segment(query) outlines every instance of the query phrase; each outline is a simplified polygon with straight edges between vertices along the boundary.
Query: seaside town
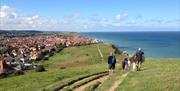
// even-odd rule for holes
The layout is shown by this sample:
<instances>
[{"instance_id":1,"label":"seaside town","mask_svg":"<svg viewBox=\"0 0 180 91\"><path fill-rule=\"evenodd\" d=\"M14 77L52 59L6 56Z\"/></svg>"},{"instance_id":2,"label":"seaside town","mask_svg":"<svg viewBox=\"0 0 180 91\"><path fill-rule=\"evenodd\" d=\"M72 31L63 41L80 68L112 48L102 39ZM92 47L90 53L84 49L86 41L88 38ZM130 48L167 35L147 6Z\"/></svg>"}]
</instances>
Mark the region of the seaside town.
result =
<instances>
[{"instance_id":1,"label":"seaside town","mask_svg":"<svg viewBox=\"0 0 180 91\"><path fill-rule=\"evenodd\" d=\"M15 31L17 32L1 32L0 35L0 73L1 75L16 74L21 74L25 73L22 71L29 69L33 69L37 67L36 62L37 61L44 60L48 60L48 57L53 55L55 52L59 52L64 49L63 48L72 46L76 46L92 44L100 42L98 40L89 38L85 36L73 34L65 34L57 32L58 33L49 33L47 34L36 31L21 32Z\"/></svg>"}]
</instances>

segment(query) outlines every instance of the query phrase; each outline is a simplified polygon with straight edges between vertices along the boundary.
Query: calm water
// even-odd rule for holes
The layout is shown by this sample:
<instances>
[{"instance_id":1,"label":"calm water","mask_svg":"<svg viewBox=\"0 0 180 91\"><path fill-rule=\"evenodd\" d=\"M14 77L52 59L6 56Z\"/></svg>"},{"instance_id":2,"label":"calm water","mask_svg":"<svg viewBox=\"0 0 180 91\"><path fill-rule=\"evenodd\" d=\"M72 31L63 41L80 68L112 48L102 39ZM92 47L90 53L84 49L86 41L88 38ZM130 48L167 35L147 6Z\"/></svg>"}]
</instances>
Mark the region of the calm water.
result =
<instances>
[{"instance_id":1,"label":"calm water","mask_svg":"<svg viewBox=\"0 0 180 91\"><path fill-rule=\"evenodd\" d=\"M132 54L136 51L137 48L142 48L145 53L145 56L148 57L152 57L161 58L165 57L172 58L180 58L180 31L178 32L99 32L81 33L90 37L91 37L102 40L106 42L109 42L114 44L120 48L120 50L125 50Z\"/></svg>"}]
</instances>

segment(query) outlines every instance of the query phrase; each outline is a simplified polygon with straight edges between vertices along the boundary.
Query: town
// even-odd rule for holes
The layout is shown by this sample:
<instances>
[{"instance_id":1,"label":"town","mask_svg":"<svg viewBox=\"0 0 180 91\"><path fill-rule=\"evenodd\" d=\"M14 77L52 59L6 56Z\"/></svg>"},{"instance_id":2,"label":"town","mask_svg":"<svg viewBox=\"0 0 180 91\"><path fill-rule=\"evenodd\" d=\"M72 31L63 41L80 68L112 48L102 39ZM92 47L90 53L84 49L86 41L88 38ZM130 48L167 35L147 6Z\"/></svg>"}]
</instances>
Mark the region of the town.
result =
<instances>
[{"instance_id":1,"label":"town","mask_svg":"<svg viewBox=\"0 0 180 91\"><path fill-rule=\"evenodd\" d=\"M14 74L23 73L23 70L32 69L36 68L37 66L35 62L37 61L44 60L48 60L48 57L53 55L56 52L60 52L63 48L67 47L85 45L94 44L99 42L98 40L89 38L85 36L83 36L79 34L73 33L66 34L59 32L51 32L46 33L38 31L6 31L2 32L1 30L0 35L0 74L4 76L8 75L9 74Z\"/></svg>"}]
</instances>

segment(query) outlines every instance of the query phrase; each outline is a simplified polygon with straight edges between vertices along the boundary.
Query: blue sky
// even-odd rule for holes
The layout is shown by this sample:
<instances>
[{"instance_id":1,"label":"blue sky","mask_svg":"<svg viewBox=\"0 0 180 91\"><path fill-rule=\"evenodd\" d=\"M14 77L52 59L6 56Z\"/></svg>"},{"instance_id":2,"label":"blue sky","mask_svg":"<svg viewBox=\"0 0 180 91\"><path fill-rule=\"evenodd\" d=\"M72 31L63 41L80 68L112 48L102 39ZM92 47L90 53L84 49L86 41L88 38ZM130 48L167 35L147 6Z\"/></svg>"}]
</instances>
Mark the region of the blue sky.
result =
<instances>
[{"instance_id":1,"label":"blue sky","mask_svg":"<svg viewBox=\"0 0 180 91\"><path fill-rule=\"evenodd\" d=\"M147 27L147 30L151 29L156 31L158 29L166 31L167 30L180 30L180 0L1 0L0 3L1 7L0 16L1 23L0 24L0 29L22 29L29 30L27 29L44 30L48 30L71 31L127 31L132 30L130 31L141 29L145 31Z\"/></svg>"}]
</instances>

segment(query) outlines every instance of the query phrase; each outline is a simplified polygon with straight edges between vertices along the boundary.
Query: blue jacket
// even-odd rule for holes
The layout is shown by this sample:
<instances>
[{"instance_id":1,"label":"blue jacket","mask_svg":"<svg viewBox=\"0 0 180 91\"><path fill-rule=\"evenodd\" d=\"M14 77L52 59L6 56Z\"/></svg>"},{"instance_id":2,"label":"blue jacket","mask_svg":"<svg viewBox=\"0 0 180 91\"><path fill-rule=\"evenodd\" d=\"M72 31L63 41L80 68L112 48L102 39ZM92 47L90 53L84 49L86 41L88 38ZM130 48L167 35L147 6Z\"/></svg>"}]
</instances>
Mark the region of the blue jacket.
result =
<instances>
[{"instance_id":1,"label":"blue jacket","mask_svg":"<svg viewBox=\"0 0 180 91\"><path fill-rule=\"evenodd\" d=\"M108 64L115 64L116 62L116 57L114 56L109 56L108 59ZM113 61L114 61L114 62L113 63Z\"/></svg>"}]
</instances>

